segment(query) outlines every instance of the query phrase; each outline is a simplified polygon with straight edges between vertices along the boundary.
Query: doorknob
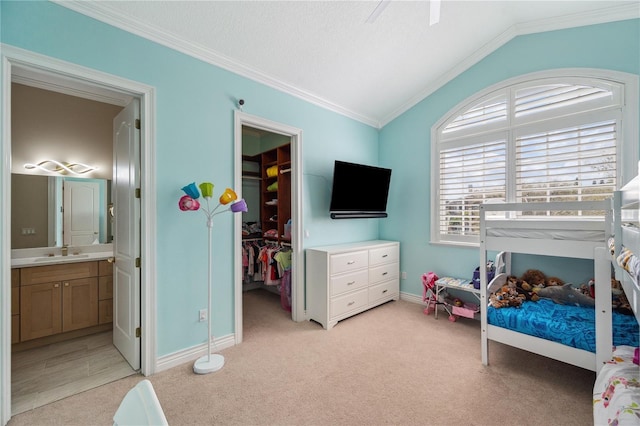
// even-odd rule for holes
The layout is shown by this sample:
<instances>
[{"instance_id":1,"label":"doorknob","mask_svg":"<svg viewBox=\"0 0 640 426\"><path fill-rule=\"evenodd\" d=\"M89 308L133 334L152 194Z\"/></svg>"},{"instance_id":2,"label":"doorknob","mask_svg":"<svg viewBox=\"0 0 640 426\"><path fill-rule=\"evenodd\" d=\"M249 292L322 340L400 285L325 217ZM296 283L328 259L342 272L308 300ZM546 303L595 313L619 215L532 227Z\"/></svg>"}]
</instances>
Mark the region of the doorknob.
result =
<instances>
[{"instance_id":1,"label":"doorknob","mask_svg":"<svg viewBox=\"0 0 640 426\"><path fill-rule=\"evenodd\" d=\"M109 257L107 260L108 262L113 264L114 262L115 264L115 257Z\"/></svg>"},{"instance_id":2,"label":"doorknob","mask_svg":"<svg viewBox=\"0 0 640 426\"><path fill-rule=\"evenodd\" d=\"M108 212L111 218L112 217L113 219L114 215L114 207L113 203L110 203L108 206Z\"/></svg>"}]
</instances>

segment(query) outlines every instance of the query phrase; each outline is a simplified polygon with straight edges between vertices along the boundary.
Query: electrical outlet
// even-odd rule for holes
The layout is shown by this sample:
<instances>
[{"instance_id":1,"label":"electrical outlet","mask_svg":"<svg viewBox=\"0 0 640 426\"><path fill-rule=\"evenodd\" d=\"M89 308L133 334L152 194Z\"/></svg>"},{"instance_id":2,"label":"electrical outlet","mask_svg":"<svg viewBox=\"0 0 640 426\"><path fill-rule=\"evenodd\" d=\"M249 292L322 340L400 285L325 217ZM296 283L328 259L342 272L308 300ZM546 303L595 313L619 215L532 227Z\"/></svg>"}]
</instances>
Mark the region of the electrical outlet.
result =
<instances>
[{"instance_id":1,"label":"electrical outlet","mask_svg":"<svg viewBox=\"0 0 640 426\"><path fill-rule=\"evenodd\" d=\"M407 274L404 270L401 274L401 278L404 280L408 279L407 278Z\"/></svg>"},{"instance_id":2,"label":"electrical outlet","mask_svg":"<svg viewBox=\"0 0 640 426\"><path fill-rule=\"evenodd\" d=\"M206 321L207 319L207 310L205 309L201 309L199 312L199 321L202 322Z\"/></svg>"}]
</instances>

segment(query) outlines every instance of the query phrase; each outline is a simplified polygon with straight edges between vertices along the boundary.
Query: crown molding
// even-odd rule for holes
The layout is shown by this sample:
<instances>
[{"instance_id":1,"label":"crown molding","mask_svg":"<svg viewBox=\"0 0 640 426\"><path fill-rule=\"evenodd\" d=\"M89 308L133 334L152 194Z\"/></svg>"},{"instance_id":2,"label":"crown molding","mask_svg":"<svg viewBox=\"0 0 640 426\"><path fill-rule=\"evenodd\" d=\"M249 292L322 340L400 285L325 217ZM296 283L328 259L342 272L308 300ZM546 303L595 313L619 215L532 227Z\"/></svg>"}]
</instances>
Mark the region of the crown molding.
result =
<instances>
[{"instance_id":1,"label":"crown molding","mask_svg":"<svg viewBox=\"0 0 640 426\"><path fill-rule=\"evenodd\" d=\"M194 58L263 84L267 86L299 98L311 103L374 127L379 128L379 121L340 106L321 97L300 89L290 84L272 77L205 47L182 39L170 33L153 26L137 21L110 8L107 3L103 2L72 0L49 0L59 5L92 18L185 54Z\"/></svg>"},{"instance_id":2,"label":"crown molding","mask_svg":"<svg viewBox=\"0 0 640 426\"><path fill-rule=\"evenodd\" d=\"M327 100L258 71L210 49L184 40L158 28L135 20L112 9L104 2L73 0L50 0L56 4L159 44L252 80L334 112L379 129L405 112L474 65L500 47L517 36L522 35L604 23L632 19L640 18L640 10L637 3L599 10L514 25L430 84L382 119L366 116Z\"/></svg>"}]
</instances>

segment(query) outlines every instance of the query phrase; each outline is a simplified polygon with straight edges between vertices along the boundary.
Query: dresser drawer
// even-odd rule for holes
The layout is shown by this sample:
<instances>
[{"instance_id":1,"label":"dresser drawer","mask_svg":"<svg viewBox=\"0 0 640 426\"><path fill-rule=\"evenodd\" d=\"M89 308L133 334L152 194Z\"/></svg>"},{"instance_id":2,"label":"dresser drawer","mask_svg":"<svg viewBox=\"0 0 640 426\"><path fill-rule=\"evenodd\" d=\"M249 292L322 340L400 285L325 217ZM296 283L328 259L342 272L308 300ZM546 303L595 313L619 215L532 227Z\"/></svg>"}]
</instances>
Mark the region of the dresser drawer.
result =
<instances>
[{"instance_id":1,"label":"dresser drawer","mask_svg":"<svg viewBox=\"0 0 640 426\"><path fill-rule=\"evenodd\" d=\"M330 306L330 317L336 317L349 312L366 306L368 302L368 289L364 289L331 299Z\"/></svg>"},{"instance_id":2,"label":"dresser drawer","mask_svg":"<svg viewBox=\"0 0 640 426\"><path fill-rule=\"evenodd\" d=\"M388 280L398 278L398 270L399 268L397 263L391 263L369 268L369 281L371 284Z\"/></svg>"},{"instance_id":3,"label":"dresser drawer","mask_svg":"<svg viewBox=\"0 0 640 426\"><path fill-rule=\"evenodd\" d=\"M391 245L378 248L371 249L369 252L369 264L374 265L386 263L394 263L399 261L399 249L397 245Z\"/></svg>"},{"instance_id":4,"label":"dresser drawer","mask_svg":"<svg viewBox=\"0 0 640 426\"><path fill-rule=\"evenodd\" d=\"M332 297L349 291L368 286L368 270L364 269L355 272L338 275L333 275L330 280L331 281L330 296Z\"/></svg>"},{"instance_id":5,"label":"dresser drawer","mask_svg":"<svg viewBox=\"0 0 640 426\"><path fill-rule=\"evenodd\" d=\"M330 271L331 275L345 272L354 271L358 269L365 268L368 266L368 251L359 251L347 253L336 254L330 255Z\"/></svg>"},{"instance_id":6,"label":"dresser drawer","mask_svg":"<svg viewBox=\"0 0 640 426\"><path fill-rule=\"evenodd\" d=\"M372 286L368 288L369 294L368 298L369 304L383 299L389 299L397 297L399 292L399 283L397 279L393 279L395 280L388 281Z\"/></svg>"}]
</instances>

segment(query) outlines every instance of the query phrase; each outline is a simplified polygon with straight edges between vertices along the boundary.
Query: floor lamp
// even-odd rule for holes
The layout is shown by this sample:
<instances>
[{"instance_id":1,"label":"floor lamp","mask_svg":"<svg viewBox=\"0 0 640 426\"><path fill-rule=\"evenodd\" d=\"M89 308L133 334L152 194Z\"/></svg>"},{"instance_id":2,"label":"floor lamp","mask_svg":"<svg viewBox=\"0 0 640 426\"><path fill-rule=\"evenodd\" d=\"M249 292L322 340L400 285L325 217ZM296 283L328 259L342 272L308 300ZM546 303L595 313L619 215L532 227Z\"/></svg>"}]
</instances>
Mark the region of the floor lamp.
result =
<instances>
[{"instance_id":1,"label":"floor lamp","mask_svg":"<svg viewBox=\"0 0 640 426\"><path fill-rule=\"evenodd\" d=\"M219 198L219 202L212 210L210 207L210 201L213 195L213 184L208 182L203 182L197 187L194 182L182 188L186 195L181 196L178 204L181 211L193 211L200 210L206 215L206 224L208 231L208 277L207 281L208 285L208 307L207 311L208 319L207 350L207 354L199 358L194 364L193 369L195 374L206 374L220 370L224 364L224 357L219 354L212 354L211 342L212 306L212 238L213 216L229 211L233 213L246 212L248 209L244 199L238 200L235 192L228 187ZM206 207L202 207L198 199L201 195L205 201ZM229 208L219 211L216 210L221 206L230 205Z\"/></svg>"}]
</instances>

